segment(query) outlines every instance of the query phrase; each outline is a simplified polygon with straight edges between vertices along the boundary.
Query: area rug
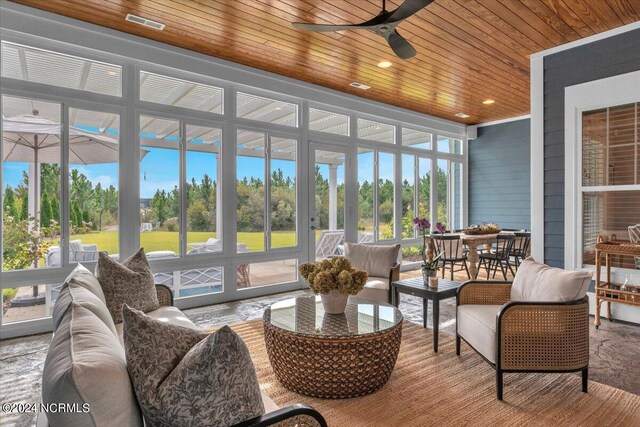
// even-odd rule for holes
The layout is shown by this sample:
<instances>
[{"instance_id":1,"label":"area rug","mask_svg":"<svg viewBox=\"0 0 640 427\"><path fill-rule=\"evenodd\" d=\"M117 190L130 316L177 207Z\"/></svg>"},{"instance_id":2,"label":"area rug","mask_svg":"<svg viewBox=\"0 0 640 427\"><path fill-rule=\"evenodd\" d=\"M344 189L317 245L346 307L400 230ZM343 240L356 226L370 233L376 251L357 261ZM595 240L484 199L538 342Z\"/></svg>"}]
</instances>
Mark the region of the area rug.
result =
<instances>
[{"instance_id":1,"label":"area rug","mask_svg":"<svg viewBox=\"0 0 640 427\"><path fill-rule=\"evenodd\" d=\"M404 321L401 348L396 366L388 383L377 392L367 396L342 400L328 400L304 396L285 389L276 379L268 359L264 342L262 320L232 325L249 346L262 388L280 407L301 402L310 405L322 413L330 426L459 426L463 425L484 426L508 425L599 426L640 426L640 396L591 381L588 394L581 393L581 380L579 374L505 374L504 402L496 401L494 370L463 342L461 356L455 356L455 343L453 337L440 334L439 354L432 351L432 330Z\"/></svg>"}]
</instances>

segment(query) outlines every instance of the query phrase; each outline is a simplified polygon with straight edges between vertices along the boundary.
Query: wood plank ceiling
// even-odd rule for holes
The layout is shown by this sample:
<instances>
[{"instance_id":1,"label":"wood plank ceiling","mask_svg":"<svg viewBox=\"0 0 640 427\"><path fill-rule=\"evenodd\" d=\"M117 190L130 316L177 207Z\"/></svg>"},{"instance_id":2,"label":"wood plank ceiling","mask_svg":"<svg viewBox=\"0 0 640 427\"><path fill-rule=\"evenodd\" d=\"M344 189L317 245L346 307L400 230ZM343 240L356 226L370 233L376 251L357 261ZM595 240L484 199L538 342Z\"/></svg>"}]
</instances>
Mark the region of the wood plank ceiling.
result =
<instances>
[{"instance_id":1,"label":"wood plank ceiling","mask_svg":"<svg viewBox=\"0 0 640 427\"><path fill-rule=\"evenodd\" d=\"M395 57L383 39L367 31L345 31L334 33L311 33L297 30L290 25L295 21L318 23L357 23L367 20L380 12L382 0L41 0L17 0L23 4L261 69L349 93L427 114L468 124L497 120L529 113L529 55L533 53L637 21L640 17L640 0L438 0L399 25L398 30L419 51L415 57L405 61ZM152 30L124 20L127 12L167 24L163 31ZM366 91L350 87L354 80L372 87ZM386 10L394 10L403 0L388 0ZM389 60L394 64L385 70L376 66L381 60ZM485 99L496 100L491 106L482 104ZM468 118L455 117L456 112L468 114Z\"/></svg>"}]
</instances>

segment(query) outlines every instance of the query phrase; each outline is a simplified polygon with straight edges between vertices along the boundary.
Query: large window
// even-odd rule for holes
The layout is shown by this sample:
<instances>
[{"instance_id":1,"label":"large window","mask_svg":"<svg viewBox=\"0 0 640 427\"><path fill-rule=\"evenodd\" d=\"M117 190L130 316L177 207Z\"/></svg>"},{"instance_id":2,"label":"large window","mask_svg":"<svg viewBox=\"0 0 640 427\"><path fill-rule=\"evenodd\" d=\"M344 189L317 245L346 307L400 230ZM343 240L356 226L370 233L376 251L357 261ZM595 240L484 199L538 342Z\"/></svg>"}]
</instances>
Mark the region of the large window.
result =
<instances>
[{"instance_id":1,"label":"large window","mask_svg":"<svg viewBox=\"0 0 640 427\"><path fill-rule=\"evenodd\" d=\"M70 232L69 263L97 261L98 251L105 251L113 256L117 256L119 252L119 193L118 189L119 171L119 115L110 113L69 108L70 128L68 153L69 159L69 228ZM49 215L54 220L59 221L59 207L49 194L49 201L41 202L41 217ZM47 261L51 264L56 255L51 254Z\"/></svg>"},{"instance_id":2,"label":"large window","mask_svg":"<svg viewBox=\"0 0 640 427\"><path fill-rule=\"evenodd\" d=\"M122 92L121 76L122 72L121 66L91 60L79 57L3 41L1 45L2 53L2 76L15 79L108 95L121 96Z\"/></svg>"},{"instance_id":3,"label":"large window","mask_svg":"<svg viewBox=\"0 0 640 427\"><path fill-rule=\"evenodd\" d=\"M264 132L237 130L237 243L239 252L257 252L277 248L293 247L297 245L296 232L297 216L296 167L297 140L289 138L277 137Z\"/></svg>"},{"instance_id":4,"label":"large window","mask_svg":"<svg viewBox=\"0 0 640 427\"><path fill-rule=\"evenodd\" d=\"M389 240L395 237L394 223L395 177L395 154L368 148L359 147L358 155L358 241L362 243L383 240Z\"/></svg>"},{"instance_id":5,"label":"large window","mask_svg":"<svg viewBox=\"0 0 640 427\"><path fill-rule=\"evenodd\" d=\"M432 139L432 134L425 132L407 128L402 127L402 145L414 148L427 149L431 149Z\"/></svg>"},{"instance_id":6,"label":"large window","mask_svg":"<svg viewBox=\"0 0 640 427\"><path fill-rule=\"evenodd\" d=\"M461 163L442 159L437 160L437 214L436 218L438 222L444 224L447 230L453 230L462 228L462 206L461 202L462 182L462 167Z\"/></svg>"},{"instance_id":7,"label":"large window","mask_svg":"<svg viewBox=\"0 0 640 427\"><path fill-rule=\"evenodd\" d=\"M336 113L334 113L318 109L310 108L309 111L309 129L311 130L345 136L349 136L349 126L350 120L348 116Z\"/></svg>"},{"instance_id":8,"label":"large window","mask_svg":"<svg viewBox=\"0 0 640 427\"><path fill-rule=\"evenodd\" d=\"M187 255L222 251L222 237L221 214L219 208L221 195L219 190L220 176L220 163L222 131L217 128L187 124L185 128L186 134L186 229Z\"/></svg>"},{"instance_id":9,"label":"large window","mask_svg":"<svg viewBox=\"0 0 640 427\"><path fill-rule=\"evenodd\" d=\"M395 126L370 120L366 119L358 119L358 138L368 140L388 143L392 144L395 143Z\"/></svg>"},{"instance_id":10,"label":"large window","mask_svg":"<svg viewBox=\"0 0 640 427\"><path fill-rule=\"evenodd\" d=\"M629 228L640 224L640 149L638 137L638 130L640 113L638 104L629 104L609 108L589 111L582 113L582 220L583 224L582 239L582 254L583 264L595 265L595 245L597 236L604 236L621 240L630 240L634 234ZM636 262L629 257L612 257L612 266L624 268L637 268Z\"/></svg>"},{"instance_id":11,"label":"large window","mask_svg":"<svg viewBox=\"0 0 640 427\"><path fill-rule=\"evenodd\" d=\"M298 127L298 105L291 103L254 95L238 92L237 95L237 117L263 122L293 127Z\"/></svg>"},{"instance_id":12,"label":"large window","mask_svg":"<svg viewBox=\"0 0 640 427\"><path fill-rule=\"evenodd\" d=\"M144 101L213 113L223 114L223 89L212 86L142 71L140 73L140 99Z\"/></svg>"},{"instance_id":13,"label":"large window","mask_svg":"<svg viewBox=\"0 0 640 427\"><path fill-rule=\"evenodd\" d=\"M2 133L0 188L2 235L2 267L0 274L2 293L2 330L43 332L50 322L31 322L26 329L16 323L48 317L69 272L78 262L93 270L100 251L120 261L144 246L157 283L168 285L184 307L236 299L239 294L256 295L305 287L296 270L301 262L335 256L343 251L345 240L385 244L402 242L406 260L418 260L421 241L413 227L414 216L461 218L459 174L463 163L461 139L438 137L437 121L426 118L419 121L399 110L388 116L375 116L384 110L353 99L326 94L316 99L302 99L295 94L312 93L282 80L283 91L269 94L269 87L252 87L195 74L203 63L166 51L155 64L150 59L156 53L144 51L145 62L104 51L47 41L46 48L23 45L30 36L3 32L1 45L2 101ZM609 140L604 159L618 159L623 168L603 175L602 186L629 182L630 161L625 155L629 142ZM607 206L595 196L588 203ZM447 131L456 136L455 127L447 126ZM169 69L170 64L180 64L181 69Z\"/></svg>"},{"instance_id":14,"label":"large window","mask_svg":"<svg viewBox=\"0 0 640 427\"><path fill-rule=\"evenodd\" d=\"M140 144L143 157L140 162L140 243L150 259L177 257L180 253L181 211L180 182L180 121L148 116L140 116Z\"/></svg>"},{"instance_id":15,"label":"large window","mask_svg":"<svg viewBox=\"0 0 640 427\"><path fill-rule=\"evenodd\" d=\"M3 201L3 244L2 271L62 266L62 253L59 243L60 232L61 190L61 104L34 99L2 96L3 120L2 193ZM42 238L38 239L40 229L38 225L42 227ZM36 243L36 247L30 248L30 242Z\"/></svg>"}]
</instances>

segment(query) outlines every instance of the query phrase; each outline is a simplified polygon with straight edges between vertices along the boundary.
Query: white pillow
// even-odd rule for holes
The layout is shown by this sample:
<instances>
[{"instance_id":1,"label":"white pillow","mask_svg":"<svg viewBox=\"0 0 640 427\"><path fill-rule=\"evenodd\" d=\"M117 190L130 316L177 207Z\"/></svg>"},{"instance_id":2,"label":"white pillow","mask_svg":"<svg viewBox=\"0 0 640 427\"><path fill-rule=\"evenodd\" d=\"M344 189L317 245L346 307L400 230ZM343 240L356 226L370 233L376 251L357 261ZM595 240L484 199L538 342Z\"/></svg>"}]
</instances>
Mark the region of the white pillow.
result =
<instances>
[{"instance_id":1,"label":"white pillow","mask_svg":"<svg viewBox=\"0 0 640 427\"><path fill-rule=\"evenodd\" d=\"M586 271L569 271L551 267L537 262L531 257L527 257L521 264L515 276L511 290L511 301L520 301L561 302L580 300L586 295L593 273Z\"/></svg>"},{"instance_id":2,"label":"white pillow","mask_svg":"<svg viewBox=\"0 0 640 427\"><path fill-rule=\"evenodd\" d=\"M388 278L392 267L397 263L398 256L400 249L400 244L390 246L382 245L366 245L350 243L345 243L345 257L350 260L352 267L366 271L370 276Z\"/></svg>"},{"instance_id":3,"label":"white pillow","mask_svg":"<svg viewBox=\"0 0 640 427\"><path fill-rule=\"evenodd\" d=\"M78 426L82 427L121 426L142 427L143 420L127 370L125 354L117 338L105 323L87 309L72 302L63 317L53 337L44 365L42 384L42 395L44 404L76 404L77 411L72 412L58 411L46 413L50 426Z\"/></svg>"}]
</instances>

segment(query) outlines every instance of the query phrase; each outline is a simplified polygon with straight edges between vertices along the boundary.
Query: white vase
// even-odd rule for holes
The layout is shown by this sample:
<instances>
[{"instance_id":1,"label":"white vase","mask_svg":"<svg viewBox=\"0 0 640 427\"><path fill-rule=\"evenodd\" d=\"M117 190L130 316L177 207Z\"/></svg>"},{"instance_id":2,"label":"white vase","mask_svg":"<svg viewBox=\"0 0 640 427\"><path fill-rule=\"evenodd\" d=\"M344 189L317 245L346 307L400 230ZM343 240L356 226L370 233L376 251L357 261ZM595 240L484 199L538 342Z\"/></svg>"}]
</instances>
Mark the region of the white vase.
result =
<instances>
[{"instance_id":1,"label":"white vase","mask_svg":"<svg viewBox=\"0 0 640 427\"><path fill-rule=\"evenodd\" d=\"M327 294L322 294L321 297L325 313L330 314L343 314L345 311L349 296L349 295L342 294L337 290L333 289Z\"/></svg>"}]
</instances>

